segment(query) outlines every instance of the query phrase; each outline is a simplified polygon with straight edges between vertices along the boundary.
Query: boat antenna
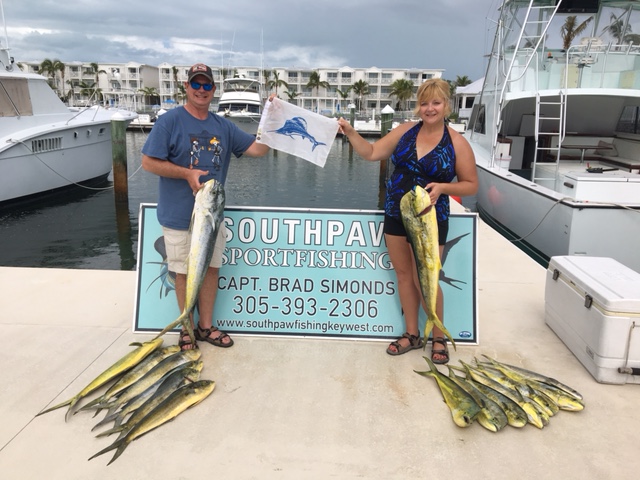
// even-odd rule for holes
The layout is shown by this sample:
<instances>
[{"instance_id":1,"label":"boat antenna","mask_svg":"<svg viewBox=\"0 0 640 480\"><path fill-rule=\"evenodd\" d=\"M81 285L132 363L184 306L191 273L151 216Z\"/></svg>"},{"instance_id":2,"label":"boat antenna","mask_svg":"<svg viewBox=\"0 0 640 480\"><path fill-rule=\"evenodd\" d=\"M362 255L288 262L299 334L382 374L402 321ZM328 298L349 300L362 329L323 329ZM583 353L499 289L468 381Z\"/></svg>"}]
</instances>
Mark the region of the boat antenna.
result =
<instances>
[{"instance_id":1,"label":"boat antenna","mask_svg":"<svg viewBox=\"0 0 640 480\"><path fill-rule=\"evenodd\" d=\"M0 13L2 18L2 22L4 29L4 35L5 39L4 42L4 46L2 46L2 42L0 42L0 62L4 67L6 71L12 71L13 69L14 59L9 56L9 48L7 28L5 19L3 3L2 0L0 0Z\"/></svg>"}]
</instances>

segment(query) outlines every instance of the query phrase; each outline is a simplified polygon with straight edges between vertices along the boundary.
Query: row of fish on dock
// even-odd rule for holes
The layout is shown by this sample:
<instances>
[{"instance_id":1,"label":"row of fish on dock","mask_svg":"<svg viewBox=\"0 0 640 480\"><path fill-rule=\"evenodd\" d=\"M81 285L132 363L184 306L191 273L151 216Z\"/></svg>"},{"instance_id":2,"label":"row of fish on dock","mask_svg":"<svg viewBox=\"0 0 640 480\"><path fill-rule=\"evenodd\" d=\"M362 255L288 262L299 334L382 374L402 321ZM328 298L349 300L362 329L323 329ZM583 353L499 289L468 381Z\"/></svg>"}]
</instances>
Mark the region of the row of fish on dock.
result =
<instances>
[{"instance_id":1,"label":"row of fish on dock","mask_svg":"<svg viewBox=\"0 0 640 480\"><path fill-rule=\"evenodd\" d=\"M516 366L500 362L485 355L486 361L476 360L474 365L461 361L461 367L448 365L449 374L445 375L426 357L430 370L424 371L414 371L420 375L432 377L436 382L446 404L450 409L453 421L458 427L468 427L475 421L488 430L496 433L508 425L519 428L529 424L541 429L549 424L549 420L561 410L573 412L583 411L585 405L581 394L567 385L553 378Z\"/></svg>"}]
</instances>

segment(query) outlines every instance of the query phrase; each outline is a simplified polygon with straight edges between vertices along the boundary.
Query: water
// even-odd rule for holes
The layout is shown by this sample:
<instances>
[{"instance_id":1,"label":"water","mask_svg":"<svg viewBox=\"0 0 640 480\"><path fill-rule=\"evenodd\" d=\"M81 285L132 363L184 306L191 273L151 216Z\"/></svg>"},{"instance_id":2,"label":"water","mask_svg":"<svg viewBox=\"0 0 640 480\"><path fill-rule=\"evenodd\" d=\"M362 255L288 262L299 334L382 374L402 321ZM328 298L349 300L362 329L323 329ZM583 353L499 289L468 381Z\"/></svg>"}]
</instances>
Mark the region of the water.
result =
<instances>
[{"instance_id":1,"label":"water","mask_svg":"<svg viewBox=\"0 0 640 480\"><path fill-rule=\"evenodd\" d=\"M139 204L157 202L157 176L140 169L141 149L148 135L144 132L127 132L127 155L129 178L129 205L116 205L111 183L104 189L78 192L36 206L0 212L0 237L2 241L0 252L0 266L66 268L117 270L134 270L136 266ZM226 183L227 206L293 207L374 210L382 208L379 189L379 163L365 161L350 151L349 145L337 137L324 168L280 152L271 152L263 158L233 158Z\"/></svg>"}]
</instances>

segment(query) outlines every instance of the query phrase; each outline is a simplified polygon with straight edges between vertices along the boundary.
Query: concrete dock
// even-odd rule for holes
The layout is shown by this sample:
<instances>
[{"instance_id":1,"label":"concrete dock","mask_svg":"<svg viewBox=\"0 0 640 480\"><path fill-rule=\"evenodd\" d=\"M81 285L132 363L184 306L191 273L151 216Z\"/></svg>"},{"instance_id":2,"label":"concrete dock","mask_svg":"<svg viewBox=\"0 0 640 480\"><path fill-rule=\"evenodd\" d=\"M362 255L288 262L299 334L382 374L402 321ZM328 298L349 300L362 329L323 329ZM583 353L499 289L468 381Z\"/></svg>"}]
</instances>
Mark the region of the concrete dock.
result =
<instances>
[{"instance_id":1,"label":"concrete dock","mask_svg":"<svg viewBox=\"0 0 640 480\"><path fill-rule=\"evenodd\" d=\"M478 278L479 300L479 346L460 346L452 355L452 365L484 354L559 379L584 394L586 409L579 413L560 411L544 429L508 427L495 434L475 423L466 429L456 427L434 381L413 372L426 369L422 349L395 358L385 354L386 342L249 337L236 336L233 349L219 349L206 344L201 346L205 366L201 377L217 381L215 391L204 402L132 443L115 462L107 467L111 452L87 462L88 458L111 443L115 437L95 438L91 430L100 417L82 411L65 423L65 408L37 417L36 413L75 394L94 377L130 350L130 342L148 340L153 336L132 333L135 287L135 272L14 268L0 268L0 330L5 346L0 352L0 476L3 480L144 479L379 479L383 478L502 479L635 479L640 465L637 442L640 431L640 386L598 384L544 321L545 270L480 221ZM176 335L167 336L165 343L176 342Z\"/></svg>"}]
</instances>

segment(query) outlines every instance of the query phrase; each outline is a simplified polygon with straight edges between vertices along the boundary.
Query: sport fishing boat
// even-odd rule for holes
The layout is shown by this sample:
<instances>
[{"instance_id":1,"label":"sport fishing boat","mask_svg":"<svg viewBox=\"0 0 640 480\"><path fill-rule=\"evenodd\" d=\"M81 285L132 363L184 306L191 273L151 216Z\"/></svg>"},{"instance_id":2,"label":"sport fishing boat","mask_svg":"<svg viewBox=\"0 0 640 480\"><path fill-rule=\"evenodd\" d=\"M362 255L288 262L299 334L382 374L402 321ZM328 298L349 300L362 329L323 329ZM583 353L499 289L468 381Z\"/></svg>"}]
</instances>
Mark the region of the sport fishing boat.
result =
<instances>
[{"instance_id":1,"label":"sport fishing boat","mask_svg":"<svg viewBox=\"0 0 640 480\"><path fill-rule=\"evenodd\" d=\"M99 107L69 108L61 101L42 75L21 72L8 52L6 40L0 43L0 206L33 201L41 198L45 193L52 194L71 187L92 185L103 183L111 172L112 160L111 120L116 113L122 121L129 122L137 116L134 112L121 111Z\"/></svg>"},{"instance_id":2,"label":"sport fishing boat","mask_svg":"<svg viewBox=\"0 0 640 480\"><path fill-rule=\"evenodd\" d=\"M256 135L263 107L263 103L261 83L258 80L244 77L235 77L223 79L223 90L218 105L218 114L227 118L236 124L244 131L251 134Z\"/></svg>"},{"instance_id":3,"label":"sport fishing boat","mask_svg":"<svg viewBox=\"0 0 640 480\"><path fill-rule=\"evenodd\" d=\"M555 255L582 255L610 257L640 272L640 85L640 34L639 1L595 0L504 0L501 6L482 91L475 99L466 135L475 153L479 178L477 208L482 218L511 239L525 245L525 249L543 264Z\"/></svg>"}]
</instances>

